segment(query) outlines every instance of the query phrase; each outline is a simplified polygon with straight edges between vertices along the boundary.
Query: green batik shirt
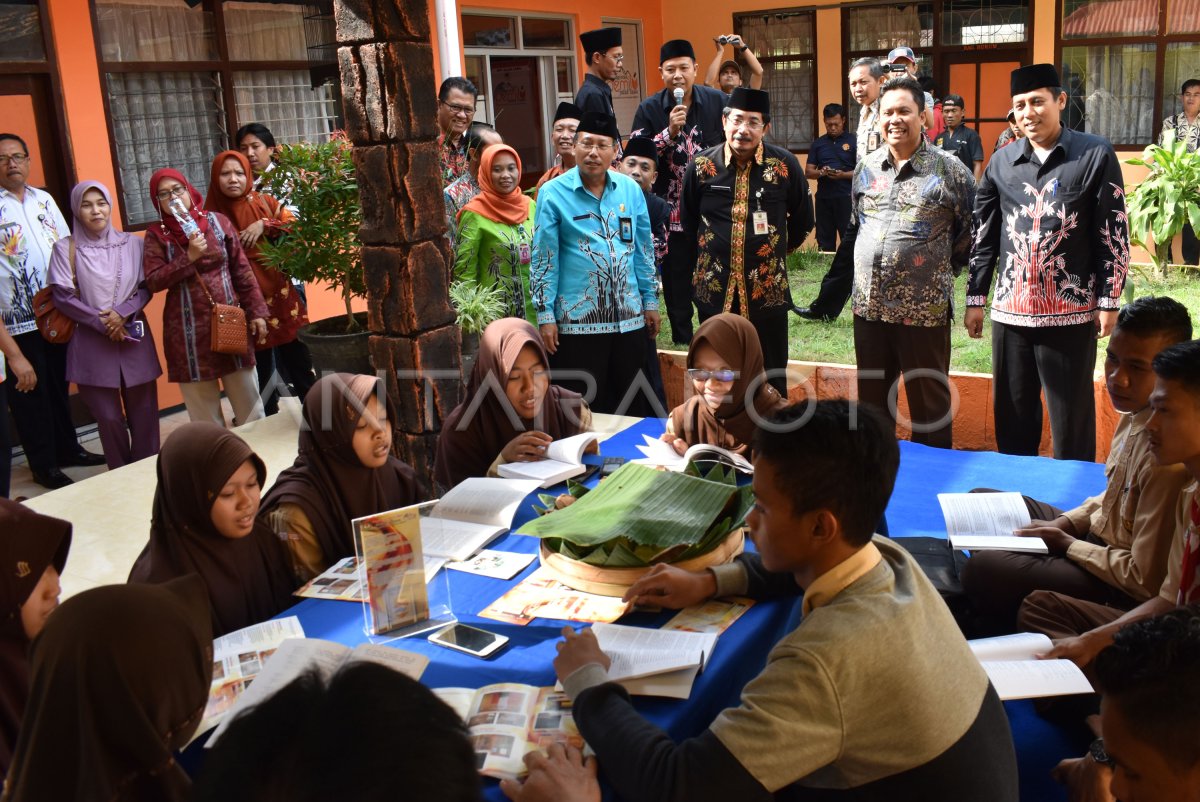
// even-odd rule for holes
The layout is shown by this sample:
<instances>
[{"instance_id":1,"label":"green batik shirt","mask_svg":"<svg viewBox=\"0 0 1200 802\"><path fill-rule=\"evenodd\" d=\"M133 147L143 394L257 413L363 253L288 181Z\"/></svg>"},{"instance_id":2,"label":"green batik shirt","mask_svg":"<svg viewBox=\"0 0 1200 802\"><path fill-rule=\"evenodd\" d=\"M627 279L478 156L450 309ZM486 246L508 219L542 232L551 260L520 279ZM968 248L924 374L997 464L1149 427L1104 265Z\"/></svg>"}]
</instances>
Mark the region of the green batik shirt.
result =
<instances>
[{"instance_id":1,"label":"green batik shirt","mask_svg":"<svg viewBox=\"0 0 1200 802\"><path fill-rule=\"evenodd\" d=\"M530 295L530 266L534 228L535 203L530 202L528 218L518 226L496 222L470 210L464 210L458 221L454 269L454 279L475 281L484 286L498 286L502 288L506 311L504 316L525 318L536 326L537 321Z\"/></svg>"}]
</instances>

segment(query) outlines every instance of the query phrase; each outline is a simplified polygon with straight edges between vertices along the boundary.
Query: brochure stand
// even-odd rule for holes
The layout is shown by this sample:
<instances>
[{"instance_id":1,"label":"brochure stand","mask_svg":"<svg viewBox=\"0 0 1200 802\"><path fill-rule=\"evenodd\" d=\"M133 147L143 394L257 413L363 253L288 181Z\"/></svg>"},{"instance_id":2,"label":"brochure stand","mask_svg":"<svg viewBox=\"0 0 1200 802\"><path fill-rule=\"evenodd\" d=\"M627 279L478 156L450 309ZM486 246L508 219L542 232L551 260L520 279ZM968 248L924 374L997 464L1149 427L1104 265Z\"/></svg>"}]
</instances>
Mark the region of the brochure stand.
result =
<instances>
[{"instance_id":1,"label":"brochure stand","mask_svg":"<svg viewBox=\"0 0 1200 802\"><path fill-rule=\"evenodd\" d=\"M423 554L420 532L420 515L416 508L406 508L352 520L360 581L365 589L366 601L363 605L364 633L371 643L383 643L436 630L457 622L452 612L449 582L445 571L439 570L443 560L430 561Z\"/></svg>"}]
</instances>

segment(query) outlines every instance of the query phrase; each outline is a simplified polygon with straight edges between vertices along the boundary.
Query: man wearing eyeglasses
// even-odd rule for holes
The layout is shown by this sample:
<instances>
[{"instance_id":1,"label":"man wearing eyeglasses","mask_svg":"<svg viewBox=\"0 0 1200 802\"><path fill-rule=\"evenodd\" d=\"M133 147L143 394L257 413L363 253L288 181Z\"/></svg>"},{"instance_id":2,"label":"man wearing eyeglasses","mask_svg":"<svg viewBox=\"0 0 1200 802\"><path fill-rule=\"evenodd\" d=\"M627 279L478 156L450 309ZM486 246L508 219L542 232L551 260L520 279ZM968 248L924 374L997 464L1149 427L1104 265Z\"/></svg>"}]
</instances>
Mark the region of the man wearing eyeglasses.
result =
<instances>
[{"instance_id":1,"label":"man wearing eyeglasses","mask_svg":"<svg viewBox=\"0 0 1200 802\"><path fill-rule=\"evenodd\" d=\"M14 134L0 134L0 315L11 337L35 373L36 382L22 381L15 371L5 379L7 404L14 417L34 480L51 490L72 483L60 466L104 464L104 457L85 451L78 442L68 407L68 384L66 380L66 346L45 341L37 330L32 297L44 287L54 241L68 235L68 225L50 194L27 185L31 163L26 141Z\"/></svg>"},{"instance_id":2,"label":"man wearing eyeglasses","mask_svg":"<svg viewBox=\"0 0 1200 802\"><path fill-rule=\"evenodd\" d=\"M1159 139L1160 146L1168 132L1174 132L1177 141L1184 142L1187 152L1195 152L1200 145L1200 79L1192 78L1185 81L1182 85L1180 99L1183 110L1180 114L1164 119ZM1182 259L1185 264L1196 265L1200 262L1200 243L1191 225L1185 222L1182 232Z\"/></svg>"},{"instance_id":3,"label":"man wearing eyeglasses","mask_svg":"<svg viewBox=\"0 0 1200 802\"><path fill-rule=\"evenodd\" d=\"M725 143L700 152L687 164L680 199L681 238L670 241L670 255L678 243L683 261L694 266L692 288L701 321L724 311L747 317L758 333L769 382L786 398L787 326L791 305L786 266L787 253L801 246L814 225L813 209L802 167L791 152L763 142L770 123L769 95L766 91L737 87L723 113Z\"/></svg>"},{"instance_id":4,"label":"man wearing eyeglasses","mask_svg":"<svg viewBox=\"0 0 1200 802\"><path fill-rule=\"evenodd\" d=\"M623 67L622 30L618 27L607 27L582 33L579 37L584 52L587 65L587 72L574 101L581 113L591 112L616 117L609 82L614 81Z\"/></svg>"},{"instance_id":5,"label":"man wearing eyeglasses","mask_svg":"<svg viewBox=\"0 0 1200 802\"><path fill-rule=\"evenodd\" d=\"M468 171L469 157L467 150L465 133L474 116L478 91L472 82L465 78L456 76L444 80L438 92L438 122L440 133L438 138L443 186L447 186Z\"/></svg>"}]
</instances>

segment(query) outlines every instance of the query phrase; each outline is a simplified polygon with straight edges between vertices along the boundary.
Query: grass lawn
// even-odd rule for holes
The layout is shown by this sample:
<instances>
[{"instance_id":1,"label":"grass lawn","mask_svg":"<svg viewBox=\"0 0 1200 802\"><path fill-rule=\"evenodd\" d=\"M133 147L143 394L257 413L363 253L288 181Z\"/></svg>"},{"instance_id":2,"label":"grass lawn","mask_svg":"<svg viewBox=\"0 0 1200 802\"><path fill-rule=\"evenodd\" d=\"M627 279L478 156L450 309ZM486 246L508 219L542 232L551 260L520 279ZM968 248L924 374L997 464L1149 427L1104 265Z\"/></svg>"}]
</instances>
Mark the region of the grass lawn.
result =
<instances>
[{"instance_id":1,"label":"grass lawn","mask_svg":"<svg viewBox=\"0 0 1200 802\"><path fill-rule=\"evenodd\" d=\"M837 320L827 323L805 321L794 315L789 316L789 353L790 359L855 365L851 310L848 302L845 309ZM991 373L991 352L990 317L985 317L983 338L975 340L968 337L961 323L967 276L965 272L955 282L955 321L951 337L951 370L985 373ZM1167 295L1181 302L1194 314L1200 307L1200 274L1193 270L1172 268L1164 280L1150 280L1147 268L1130 272L1135 295ZM821 280L828 269L833 256L812 250L802 250L789 256L789 276L793 298L798 305L806 305L816 298ZM676 348L671 342L664 306L660 301L663 318L663 328L658 337L658 348L668 350ZM1098 347L1097 370L1098 376L1104 360L1104 342L1099 342Z\"/></svg>"}]
</instances>

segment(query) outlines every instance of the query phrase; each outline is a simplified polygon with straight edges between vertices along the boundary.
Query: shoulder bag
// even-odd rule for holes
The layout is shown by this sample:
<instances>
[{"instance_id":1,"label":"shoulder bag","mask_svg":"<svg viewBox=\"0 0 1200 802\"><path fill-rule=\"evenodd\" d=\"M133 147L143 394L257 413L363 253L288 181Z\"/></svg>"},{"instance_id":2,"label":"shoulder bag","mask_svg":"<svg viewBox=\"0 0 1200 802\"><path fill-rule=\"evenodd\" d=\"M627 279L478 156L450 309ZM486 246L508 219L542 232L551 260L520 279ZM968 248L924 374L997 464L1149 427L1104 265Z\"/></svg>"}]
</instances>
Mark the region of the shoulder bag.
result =
<instances>
[{"instance_id":1,"label":"shoulder bag","mask_svg":"<svg viewBox=\"0 0 1200 802\"><path fill-rule=\"evenodd\" d=\"M52 343L65 344L71 339L77 323L56 308L53 301L53 286L47 283L32 299L36 325L45 340ZM77 296L79 295L75 270L75 243L73 237L68 237L69 249L69 262L73 287Z\"/></svg>"},{"instance_id":2,"label":"shoulder bag","mask_svg":"<svg viewBox=\"0 0 1200 802\"><path fill-rule=\"evenodd\" d=\"M211 350L216 353L238 355L245 355L249 350L249 335L245 311L240 306L216 303L203 280L197 275L197 280L213 308L211 327Z\"/></svg>"}]
</instances>

